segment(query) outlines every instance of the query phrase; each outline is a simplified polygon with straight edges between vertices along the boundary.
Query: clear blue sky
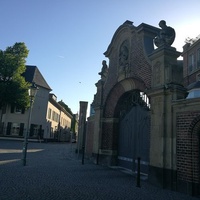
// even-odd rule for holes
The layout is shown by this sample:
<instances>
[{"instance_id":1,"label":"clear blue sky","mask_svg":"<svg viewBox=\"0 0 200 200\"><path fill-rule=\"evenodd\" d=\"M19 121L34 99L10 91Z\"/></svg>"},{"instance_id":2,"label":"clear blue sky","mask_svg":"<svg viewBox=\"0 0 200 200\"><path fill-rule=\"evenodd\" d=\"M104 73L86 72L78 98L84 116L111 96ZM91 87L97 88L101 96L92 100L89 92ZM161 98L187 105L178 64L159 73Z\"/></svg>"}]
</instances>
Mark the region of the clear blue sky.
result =
<instances>
[{"instance_id":1,"label":"clear blue sky","mask_svg":"<svg viewBox=\"0 0 200 200\"><path fill-rule=\"evenodd\" d=\"M141 1L131 0L33 0L0 0L0 49L4 50L7 46L11 46L16 42L24 42L30 51L27 60L27 65L36 65L48 83L59 100L63 100L71 109L73 113L79 112L79 101L88 101L89 105L93 102L93 97L96 92L95 84L100 78L98 74L102 66L102 60L106 59L103 54L109 45L113 35L118 27L127 20L133 21L135 26L145 23L158 27L159 20L165 19L167 24L176 30L176 39L173 45L177 50L181 51L186 37L197 37L200 33L200 0L183 1L181 0L145 0Z\"/></svg>"}]
</instances>

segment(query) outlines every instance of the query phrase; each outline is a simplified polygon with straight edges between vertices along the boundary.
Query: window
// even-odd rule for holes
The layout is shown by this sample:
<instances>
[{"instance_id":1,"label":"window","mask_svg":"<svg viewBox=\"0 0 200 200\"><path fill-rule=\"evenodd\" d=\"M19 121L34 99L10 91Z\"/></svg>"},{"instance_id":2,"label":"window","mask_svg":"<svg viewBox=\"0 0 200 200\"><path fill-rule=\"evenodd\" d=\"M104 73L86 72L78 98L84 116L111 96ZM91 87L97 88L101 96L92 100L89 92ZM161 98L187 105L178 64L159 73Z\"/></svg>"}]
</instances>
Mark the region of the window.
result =
<instances>
[{"instance_id":1,"label":"window","mask_svg":"<svg viewBox=\"0 0 200 200\"><path fill-rule=\"evenodd\" d=\"M55 121L58 122L58 114L56 112L56 116Z\"/></svg>"},{"instance_id":2,"label":"window","mask_svg":"<svg viewBox=\"0 0 200 200\"><path fill-rule=\"evenodd\" d=\"M194 69L194 54L190 54L192 55L189 55L189 72L192 72Z\"/></svg>"},{"instance_id":3,"label":"window","mask_svg":"<svg viewBox=\"0 0 200 200\"><path fill-rule=\"evenodd\" d=\"M48 119L51 119L51 115L52 111L49 107L48 112Z\"/></svg>"},{"instance_id":4,"label":"window","mask_svg":"<svg viewBox=\"0 0 200 200\"><path fill-rule=\"evenodd\" d=\"M15 113L22 113L22 109L20 107L16 107Z\"/></svg>"},{"instance_id":5,"label":"window","mask_svg":"<svg viewBox=\"0 0 200 200\"><path fill-rule=\"evenodd\" d=\"M55 121L55 111L53 111L52 116L52 120Z\"/></svg>"},{"instance_id":6,"label":"window","mask_svg":"<svg viewBox=\"0 0 200 200\"><path fill-rule=\"evenodd\" d=\"M200 47L197 51L197 68L200 68Z\"/></svg>"},{"instance_id":7,"label":"window","mask_svg":"<svg viewBox=\"0 0 200 200\"><path fill-rule=\"evenodd\" d=\"M12 105L11 106L11 113L22 114L26 113L25 112L25 109L24 108Z\"/></svg>"},{"instance_id":8,"label":"window","mask_svg":"<svg viewBox=\"0 0 200 200\"><path fill-rule=\"evenodd\" d=\"M12 127L11 132L12 135L19 135L20 131L20 123L12 123Z\"/></svg>"}]
</instances>

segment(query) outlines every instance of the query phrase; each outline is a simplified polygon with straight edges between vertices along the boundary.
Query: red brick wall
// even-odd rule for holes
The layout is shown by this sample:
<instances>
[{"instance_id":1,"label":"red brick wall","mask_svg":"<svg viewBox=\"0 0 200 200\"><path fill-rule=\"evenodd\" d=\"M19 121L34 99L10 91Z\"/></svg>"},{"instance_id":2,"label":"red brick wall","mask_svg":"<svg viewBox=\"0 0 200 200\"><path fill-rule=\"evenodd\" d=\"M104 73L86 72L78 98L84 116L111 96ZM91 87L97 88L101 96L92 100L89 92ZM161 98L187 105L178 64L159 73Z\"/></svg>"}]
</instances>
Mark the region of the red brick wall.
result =
<instances>
[{"instance_id":1,"label":"red brick wall","mask_svg":"<svg viewBox=\"0 0 200 200\"><path fill-rule=\"evenodd\" d=\"M137 35L136 38L136 40L132 42L132 48L133 46L131 53L131 62L133 66L131 71L131 75L132 77L136 76L144 82L147 88L149 88L151 85L151 76L152 72L149 58L145 54L145 52L143 44L143 39L142 35Z\"/></svg>"},{"instance_id":2,"label":"red brick wall","mask_svg":"<svg viewBox=\"0 0 200 200\"><path fill-rule=\"evenodd\" d=\"M187 182L191 182L198 183L199 181L199 158L200 154L199 149L199 145L200 123L200 111L193 112L189 111L187 112L177 113L177 175L179 180L182 180Z\"/></svg>"},{"instance_id":3,"label":"red brick wall","mask_svg":"<svg viewBox=\"0 0 200 200\"><path fill-rule=\"evenodd\" d=\"M114 114L115 108L120 97L124 92L124 89L119 83L112 91L109 96L106 102L104 110L104 117L108 118L109 117L114 117Z\"/></svg>"},{"instance_id":4,"label":"red brick wall","mask_svg":"<svg viewBox=\"0 0 200 200\"><path fill-rule=\"evenodd\" d=\"M117 149L118 135L119 130L118 125L118 123L108 122L103 122L102 127L103 132L102 133L102 144L101 148L104 149L111 150L115 150Z\"/></svg>"},{"instance_id":5,"label":"red brick wall","mask_svg":"<svg viewBox=\"0 0 200 200\"><path fill-rule=\"evenodd\" d=\"M120 42L114 45L113 49L112 47L112 52L109 56L110 63L109 64L109 71L108 78L105 85L104 84L104 89L103 102L105 103L106 100L110 92L114 86L118 81L118 76L119 56L119 48L123 42L124 41L128 39L130 44L129 55L129 61L130 73L126 76L129 78L131 77L136 78L141 81L145 85L145 89L150 88L151 84L151 75L152 73L150 61L147 55L145 55L144 43L143 39L144 39L142 34L138 34L137 32L132 32L134 33L130 33L131 35L127 34L127 36L123 38L125 39L121 39L119 41L121 40L121 44Z\"/></svg>"},{"instance_id":6,"label":"red brick wall","mask_svg":"<svg viewBox=\"0 0 200 200\"><path fill-rule=\"evenodd\" d=\"M184 86L187 87L188 85L197 81L197 74L200 74L200 70L196 71L194 73L190 74L191 75L185 78L184 79Z\"/></svg>"}]
</instances>

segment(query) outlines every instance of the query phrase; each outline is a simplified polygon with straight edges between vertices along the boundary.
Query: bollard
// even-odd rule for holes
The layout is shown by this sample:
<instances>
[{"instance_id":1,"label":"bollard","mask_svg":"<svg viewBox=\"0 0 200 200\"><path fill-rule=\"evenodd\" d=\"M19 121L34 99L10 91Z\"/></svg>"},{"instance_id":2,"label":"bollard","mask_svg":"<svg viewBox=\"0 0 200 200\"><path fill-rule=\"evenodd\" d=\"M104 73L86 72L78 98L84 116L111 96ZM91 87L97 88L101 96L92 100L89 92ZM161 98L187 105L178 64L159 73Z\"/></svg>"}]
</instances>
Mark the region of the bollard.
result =
<instances>
[{"instance_id":1,"label":"bollard","mask_svg":"<svg viewBox=\"0 0 200 200\"><path fill-rule=\"evenodd\" d=\"M140 182L140 157L137 158L138 162L137 173L137 182L136 187L140 187L139 188L141 187Z\"/></svg>"},{"instance_id":2,"label":"bollard","mask_svg":"<svg viewBox=\"0 0 200 200\"><path fill-rule=\"evenodd\" d=\"M82 165L84 165L84 160L85 148L83 144L82 149Z\"/></svg>"},{"instance_id":3,"label":"bollard","mask_svg":"<svg viewBox=\"0 0 200 200\"><path fill-rule=\"evenodd\" d=\"M23 160L22 158L23 162L23 166L26 166L26 162L27 148L28 142L26 142L28 141L24 142L23 147Z\"/></svg>"}]
</instances>

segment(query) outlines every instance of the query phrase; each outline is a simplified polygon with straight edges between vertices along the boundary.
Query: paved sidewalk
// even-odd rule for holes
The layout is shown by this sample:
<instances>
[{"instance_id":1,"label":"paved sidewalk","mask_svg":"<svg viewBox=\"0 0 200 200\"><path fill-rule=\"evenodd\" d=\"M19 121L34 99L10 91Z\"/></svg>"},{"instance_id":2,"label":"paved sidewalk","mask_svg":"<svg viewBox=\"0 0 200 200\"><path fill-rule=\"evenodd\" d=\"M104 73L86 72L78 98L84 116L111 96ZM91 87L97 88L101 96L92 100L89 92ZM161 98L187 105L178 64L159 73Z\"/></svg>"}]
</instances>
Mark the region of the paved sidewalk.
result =
<instances>
[{"instance_id":1,"label":"paved sidewalk","mask_svg":"<svg viewBox=\"0 0 200 200\"><path fill-rule=\"evenodd\" d=\"M81 164L81 158L78 159L77 154L74 153L75 147L76 144L60 143L35 143L33 142L28 144L27 166L22 166L22 141L14 141L0 140L0 200L191 200L199 199L179 193L160 189L148 184L145 180L141 182L141 188L137 188L135 178L131 175L115 169L93 164L86 160L84 165Z\"/></svg>"}]
</instances>

